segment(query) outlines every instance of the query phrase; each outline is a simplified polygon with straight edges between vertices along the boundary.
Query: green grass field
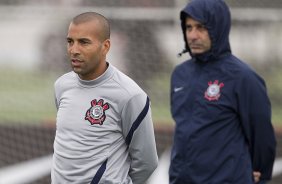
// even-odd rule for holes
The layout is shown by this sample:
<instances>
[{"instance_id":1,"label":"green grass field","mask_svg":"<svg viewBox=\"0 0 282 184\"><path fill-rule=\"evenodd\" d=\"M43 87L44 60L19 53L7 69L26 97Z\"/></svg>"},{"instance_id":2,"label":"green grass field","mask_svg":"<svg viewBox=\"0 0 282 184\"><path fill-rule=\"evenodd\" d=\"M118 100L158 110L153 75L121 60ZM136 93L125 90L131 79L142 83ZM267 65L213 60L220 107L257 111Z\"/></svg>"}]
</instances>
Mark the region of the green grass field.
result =
<instances>
[{"instance_id":1,"label":"green grass field","mask_svg":"<svg viewBox=\"0 0 282 184\"><path fill-rule=\"evenodd\" d=\"M54 119L55 114L55 110L53 92L53 83L56 77L55 75L40 73L42 72L26 72L13 70L9 69L10 70L1 71L2 76L0 79L0 84L1 88L0 93L0 122L10 122L35 123L39 123L50 120Z\"/></svg>"},{"instance_id":2,"label":"green grass field","mask_svg":"<svg viewBox=\"0 0 282 184\"><path fill-rule=\"evenodd\" d=\"M0 123L6 123L4 122L15 123L44 123L49 121L54 123L56 112L54 101L54 96L53 85L57 77L62 74L53 74L41 72L37 72L19 71L10 69L0 71L2 75L0 79L0 84L1 88L0 93ZM153 91L152 100L156 102L155 98L158 98L158 103L152 105L152 109L154 121L159 123L161 122L168 123L172 123L168 105L168 99L164 100L161 100L157 97L164 96L161 94L155 94ZM162 88L167 88L167 86L160 86L157 84L155 84ZM165 92L163 89L161 93Z\"/></svg>"},{"instance_id":3,"label":"green grass field","mask_svg":"<svg viewBox=\"0 0 282 184\"><path fill-rule=\"evenodd\" d=\"M53 74L41 72L36 72L18 71L9 69L0 71L2 75L0 79L0 84L1 88L0 93L0 123L10 122L11 123L37 123L54 122L56 114L56 111L54 102L53 83L60 74ZM150 89L147 91L151 99L152 107L153 119L155 123L170 125L174 123L171 117L169 105L169 76L167 73L166 75L158 76L149 83ZM273 122L274 126L282 127L282 106L275 104L273 107ZM270 95L273 87L277 94L277 87L270 86Z\"/></svg>"}]
</instances>

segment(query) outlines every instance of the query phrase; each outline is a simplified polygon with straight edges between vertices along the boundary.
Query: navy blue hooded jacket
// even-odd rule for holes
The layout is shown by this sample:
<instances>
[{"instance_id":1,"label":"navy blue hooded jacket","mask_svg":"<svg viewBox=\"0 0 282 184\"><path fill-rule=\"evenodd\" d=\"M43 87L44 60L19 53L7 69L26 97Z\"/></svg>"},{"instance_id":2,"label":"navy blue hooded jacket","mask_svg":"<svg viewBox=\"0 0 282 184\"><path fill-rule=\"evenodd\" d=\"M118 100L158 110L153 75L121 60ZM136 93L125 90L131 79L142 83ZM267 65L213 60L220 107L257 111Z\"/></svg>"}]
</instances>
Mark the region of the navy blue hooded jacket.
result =
<instances>
[{"instance_id":1,"label":"navy blue hooded jacket","mask_svg":"<svg viewBox=\"0 0 282 184\"><path fill-rule=\"evenodd\" d=\"M176 67L171 77L171 112L176 124L169 173L170 184L254 184L252 171L261 171L261 183L271 179L273 163L275 158L276 139L271 122L271 106L263 79L259 76L246 64L239 59L232 55L229 42L229 36L231 21L229 9L222 0L192 0L180 14L186 50L190 53L192 58ZM212 45L209 51L200 55L193 55L190 51L185 34L185 20L188 15L203 24L208 30Z\"/></svg>"}]
</instances>

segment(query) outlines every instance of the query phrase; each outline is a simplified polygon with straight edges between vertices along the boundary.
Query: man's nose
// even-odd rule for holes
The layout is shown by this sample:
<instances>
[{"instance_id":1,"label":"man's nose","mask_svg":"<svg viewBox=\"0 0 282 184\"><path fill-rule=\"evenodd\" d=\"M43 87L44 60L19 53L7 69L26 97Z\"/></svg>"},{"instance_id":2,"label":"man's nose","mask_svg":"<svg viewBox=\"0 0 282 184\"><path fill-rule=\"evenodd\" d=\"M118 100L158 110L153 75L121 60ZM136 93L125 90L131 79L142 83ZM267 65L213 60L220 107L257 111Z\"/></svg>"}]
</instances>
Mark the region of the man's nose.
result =
<instances>
[{"instance_id":1,"label":"man's nose","mask_svg":"<svg viewBox=\"0 0 282 184\"><path fill-rule=\"evenodd\" d=\"M68 49L70 54L73 55L79 54L80 50L79 52L79 47L77 43L72 43L74 44L70 45Z\"/></svg>"},{"instance_id":2,"label":"man's nose","mask_svg":"<svg viewBox=\"0 0 282 184\"><path fill-rule=\"evenodd\" d=\"M199 33L197 29L191 29L193 30L189 31L188 36L189 39L193 40L198 39L199 35Z\"/></svg>"}]
</instances>

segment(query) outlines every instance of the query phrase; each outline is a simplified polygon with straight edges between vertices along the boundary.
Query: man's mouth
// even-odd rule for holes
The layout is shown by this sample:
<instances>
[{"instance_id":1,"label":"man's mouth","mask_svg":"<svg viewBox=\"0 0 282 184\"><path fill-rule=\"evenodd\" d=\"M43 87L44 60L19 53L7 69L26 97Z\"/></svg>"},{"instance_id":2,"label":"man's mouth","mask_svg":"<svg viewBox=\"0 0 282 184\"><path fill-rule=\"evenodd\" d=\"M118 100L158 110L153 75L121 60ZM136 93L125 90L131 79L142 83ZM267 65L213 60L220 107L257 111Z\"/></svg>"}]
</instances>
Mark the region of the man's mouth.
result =
<instances>
[{"instance_id":1,"label":"man's mouth","mask_svg":"<svg viewBox=\"0 0 282 184\"><path fill-rule=\"evenodd\" d=\"M74 58L76 59L71 59L71 62L72 66L77 67L81 65L82 61L83 60L78 59Z\"/></svg>"},{"instance_id":2,"label":"man's mouth","mask_svg":"<svg viewBox=\"0 0 282 184\"><path fill-rule=\"evenodd\" d=\"M201 49L202 47L202 45L198 44L192 44L188 46L192 49Z\"/></svg>"}]
</instances>

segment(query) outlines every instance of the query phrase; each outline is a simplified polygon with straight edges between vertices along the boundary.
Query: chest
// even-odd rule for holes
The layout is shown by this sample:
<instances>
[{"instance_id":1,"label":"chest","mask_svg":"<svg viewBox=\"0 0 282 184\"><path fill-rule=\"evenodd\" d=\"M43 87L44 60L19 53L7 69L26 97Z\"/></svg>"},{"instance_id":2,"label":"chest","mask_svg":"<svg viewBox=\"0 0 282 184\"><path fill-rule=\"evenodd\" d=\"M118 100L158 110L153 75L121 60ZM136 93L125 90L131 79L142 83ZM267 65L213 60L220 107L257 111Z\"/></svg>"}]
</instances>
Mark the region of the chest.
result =
<instances>
[{"instance_id":1,"label":"chest","mask_svg":"<svg viewBox=\"0 0 282 184\"><path fill-rule=\"evenodd\" d=\"M237 104L235 92L236 82L237 81L235 76L219 68L199 68L193 68L186 72L182 72L179 74L174 74L172 78L171 89L171 96L172 114L175 116L180 113L180 114L190 116L197 114L197 116L205 116L205 118L209 118L216 117L220 114L224 113L232 113L236 112Z\"/></svg>"},{"instance_id":2,"label":"chest","mask_svg":"<svg viewBox=\"0 0 282 184\"><path fill-rule=\"evenodd\" d=\"M120 124L121 120L119 110L119 102L113 99L108 95L96 89L72 89L67 91L66 91L57 99L59 103L58 107L57 118L57 131L62 131L75 132L83 135L100 136L104 132L121 132L121 126Z\"/></svg>"}]
</instances>

